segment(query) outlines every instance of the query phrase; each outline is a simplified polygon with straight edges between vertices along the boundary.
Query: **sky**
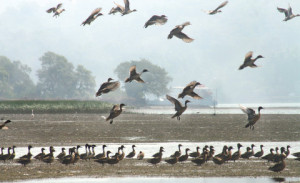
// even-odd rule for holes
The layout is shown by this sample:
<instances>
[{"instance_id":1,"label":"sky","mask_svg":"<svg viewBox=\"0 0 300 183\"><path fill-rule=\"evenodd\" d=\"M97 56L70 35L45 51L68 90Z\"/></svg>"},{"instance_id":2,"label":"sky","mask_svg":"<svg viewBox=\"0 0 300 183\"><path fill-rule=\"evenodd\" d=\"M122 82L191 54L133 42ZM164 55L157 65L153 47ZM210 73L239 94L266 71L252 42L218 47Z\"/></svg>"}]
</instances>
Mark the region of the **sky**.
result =
<instances>
[{"instance_id":1,"label":"sky","mask_svg":"<svg viewBox=\"0 0 300 183\"><path fill-rule=\"evenodd\" d=\"M31 77L37 82L36 71L41 68L39 58L46 52L50 51L64 56L76 66L80 64L91 70L96 79L97 85L107 80L108 76L117 79L113 71L121 62L135 60L146 59L166 70L173 79L169 87L184 86L195 79L213 90L218 89L218 101L226 103L290 102L300 102L300 31L300 16L283 23L284 14L278 12L276 7L288 8L289 3L291 5L295 14L300 13L300 1L294 0L232 0L222 9L222 13L215 15L208 15L202 11L216 8L224 0L130 0L130 9L137 9L137 11L125 16L107 14L114 5L114 1L123 5L123 0L66 0L62 1L52 0L0 0L0 55L5 56L12 60L18 60L32 68ZM191 25L184 28L183 32L195 40L191 43L186 43L174 37L170 40L166 39L169 33L175 26L190 20ZM253 51L255 57L262 54L265 58L257 60L258 69L249 68L239 71L238 67L243 63L244 57L248 51ZM153 15L163 15L168 16L168 21L165 25L144 27L145 22ZM93 10L101 6L103 15L99 17L91 25L79 26ZM60 2L66 10L56 19L45 11Z\"/></svg>"}]
</instances>

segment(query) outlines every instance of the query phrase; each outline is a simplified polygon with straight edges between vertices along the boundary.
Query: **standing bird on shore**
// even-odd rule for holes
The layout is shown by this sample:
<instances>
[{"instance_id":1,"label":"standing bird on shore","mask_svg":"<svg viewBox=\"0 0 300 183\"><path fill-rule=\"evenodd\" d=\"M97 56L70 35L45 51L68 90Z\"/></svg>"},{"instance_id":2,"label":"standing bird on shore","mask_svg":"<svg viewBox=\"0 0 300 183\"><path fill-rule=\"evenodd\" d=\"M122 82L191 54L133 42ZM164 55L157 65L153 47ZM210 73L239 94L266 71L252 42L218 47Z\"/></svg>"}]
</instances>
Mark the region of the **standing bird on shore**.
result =
<instances>
[{"instance_id":1,"label":"standing bird on shore","mask_svg":"<svg viewBox=\"0 0 300 183\"><path fill-rule=\"evenodd\" d=\"M9 146L7 151L8 153L1 156L0 159L1 160L5 162L7 159L8 161L11 155L10 150L11 150L11 146L10 148Z\"/></svg>"},{"instance_id":2,"label":"standing bird on shore","mask_svg":"<svg viewBox=\"0 0 300 183\"><path fill-rule=\"evenodd\" d=\"M272 147L270 150L270 153L262 157L262 159L267 160L269 162L274 160L274 152L273 154L274 149Z\"/></svg>"},{"instance_id":3,"label":"standing bird on shore","mask_svg":"<svg viewBox=\"0 0 300 183\"><path fill-rule=\"evenodd\" d=\"M145 23L144 27L146 28L151 25L164 25L167 21L168 20L166 16L165 15L157 16L159 15L154 15Z\"/></svg>"},{"instance_id":4,"label":"standing bird on shore","mask_svg":"<svg viewBox=\"0 0 300 183\"><path fill-rule=\"evenodd\" d=\"M127 105L124 104L122 103L119 105L114 105L112 109L110 110L110 114L106 119L103 115L102 117L107 121L111 120L110 121L110 125L111 124L113 123L113 119L119 116L122 112L122 107Z\"/></svg>"},{"instance_id":5,"label":"standing bird on shore","mask_svg":"<svg viewBox=\"0 0 300 183\"><path fill-rule=\"evenodd\" d=\"M31 162L31 159L32 155L30 151L32 147L31 145L28 145L28 153L27 154L22 156L18 159L17 158L17 163L19 163L23 165L24 165L24 167Z\"/></svg>"},{"instance_id":6,"label":"standing bird on shore","mask_svg":"<svg viewBox=\"0 0 300 183\"><path fill-rule=\"evenodd\" d=\"M33 157L36 159L40 161L42 160L45 155L45 151L44 153L45 149L46 148L41 148L41 153L40 153Z\"/></svg>"},{"instance_id":7,"label":"standing bird on shore","mask_svg":"<svg viewBox=\"0 0 300 183\"><path fill-rule=\"evenodd\" d=\"M96 98L97 97L104 93L108 93L115 90L120 87L120 82L118 81L112 82L110 81L114 79L110 78L108 78L107 82L102 83L102 84L98 90L96 94Z\"/></svg>"},{"instance_id":8,"label":"standing bird on shore","mask_svg":"<svg viewBox=\"0 0 300 183\"><path fill-rule=\"evenodd\" d=\"M180 25L175 26L175 28L171 30L171 31L168 36L168 39L170 39L174 36L178 38L183 40L184 42L189 43L193 41L195 39L193 39L189 37L181 31L183 30L185 26L191 25L190 22L186 22Z\"/></svg>"},{"instance_id":9,"label":"standing bird on shore","mask_svg":"<svg viewBox=\"0 0 300 183\"><path fill-rule=\"evenodd\" d=\"M166 97L169 101L175 105L175 109L176 113L170 118L174 118L177 117L177 120L180 120L180 116L187 108L187 103L191 102L188 100L185 101L185 106L181 106L183 105L176 99L168 95L166 95Z\"/></svg>"},{"instance_id":10,"label":"standing bird on shore","mask_svg":"<svg viewBox=\"0 0 300 183\"><path fill-rule=\"evenodd\" d=\"M195 99L202 99L202 97L201 97L197 94L194 92L195 87L202 84L199 83L201 82L193 81L192 82L188 84L178 96L178 98L183 98L187 95L190 96Z\"/></svg>"},{"instance_id":11,"label":"standing bird on shore","mask_svg":"<svg viewBox=\"0 0 300 183\"><path fill-rule=\"evenodd\" d=\"M182 144L179 144L178 147L178 151L175 151L174 154L173 154L169 157L181 156L181 150Z\"/></svg>"},{"instance_id":12,"label":"standing bird on shore","mask_svg":"<svg viewBox=\"0 0 300 183\"><path fill-rule=\"evenodd\" d=\"M101 8L96 8L85 21L83 21L81 25L85 26L86 24L90 25L97 17L103 15L103 14L99 12L103 9Z\"/></svg>"},{"instance_id":13,"label":"standing bird on shore","mask_svg":"<svg viewBox=\"0 0 300 183\"><path fill-rule=\"evenodd\" d=\"M264 153L263 148L265 146L261 145L260 146L261 151L258 152L254 154L254 158L255 157L259 158L263 156Z\"/></svg>"},{"instance_id":14,"label":"standing bird on shore","mask_svg":"<svg viewBox=\"0 0 300 183\"><path fill-rule=\"evenodd\" d=\"M61 153L55 157L58 158L59 160L62 160L66 156L65 148L64 147L61 149ZM72 151L69 152L72 154ZM74 154L74 157L75 157L75 154ZM76 153L74 152L74 153ZM75 151L75 150L74 151Z\"/></svg>"},{"instance_id":15,"label":"standing bird on shore","mask_svg":"<svg viewBox=\"0 0 300 183\"><path fill-rule=\"evenodd\" d=\"M62 3L60 3L55 7L53 7L47 10L46 12L49 13L54 13L53 18L54 16L57 17L64 11L65 11L65 9L61 9L62 5Z\"/></svg>"},{"instance_id":16,"label":"standing bird on shore","mask_svg":"<svg viewBox=\"0 0 300 183\"><path fill-rule=\"evenodd\" d=\"M105 158L106 153L105 152L105 148L108 146L104 145L102 147L102 153L97 154L94 158L94 159L98 159Z\"/></svg>"},{"instance_id":17,"label":"standing bird on shore","mask_svg":"<svg viewBox=\"0 0 300 183\"><path fill-rule=\"evenodd\" d=\"M270 166L268 170L275 172L280 172L284 170L286 166L286 164L284 160L284 157L279 157L281 158L279 162L280 163L275 164L275 165L271 167Z\"/></svg>"},{"instance_id":18,"label":"standing bird on shore","mask_svg":"<svg viewBox=\"0 0 300 183\"><path fill-rule=\"evenodd\" d=\"M254 64L255 61L260 58L265 58L261 55L258 55L256 58L252 59L253 52L252 51L248 52L245 56L244 62L239 68L239 70L241 70L248 66L252 68L256 68L257 66L258 65Z\"/></svg>"},{"instance_id":19,"label":"standing bird on shore","mask_svg":"<svg viewBox=\"0 0 300 183\"><path fill-rule=\"evenodd\" d=\"M237 145L238 150L233 154L231 160L235 161L234 162L240 158L241 157L241 153L240 148L243 147L239 142Z\"/></svg>"},{"instance_id":20,"label":"standing bird on shore","mask_svg":"<svg viewBox=\"0 0 300 183\"><path fill-rule=\"evenodd\" d=\"M139 77L145 72L150 72L146 69L143 69L143 71L139 73L136 72L136 67L135 65L130 67L129 72L130 76L129 77L125 79L125 83L128 82L133 82L131 81L135 80L140 83L146 83Z\"/></svg>"},{"instance_id":21,"label":"standing bird on shore","mask_svg":"<svg viewBox=\"0 0 300 183\"><path fill-rule=\"evenodd\" d=\"M206 162L207 160L208 153L209 152L205 151L203 157L198 157L194 159L191 160L192 162L198 164L196 165L200 166Z\"/></svg>"},{"instance_id":22,"label":"standing bird on shore","mask_svg":"<svg viewBox=\"0 0 300 183\"><path fill-rule=\"evenodd\" d=\"M162 152L164 152L164 148L161 146L159 150L160 151L151 156L156 158L162 155Z\"/></svg>"},{"instance_id":23,"label":"standing bird on shore","mask_svg":"<svg viewBox=\"0 0 300 183\"><path fill-rule=\"evenodd\" d=\"M144 156L144 152L140 151L138 155L137 156L138 161L139 160L143 160Z\"/></svg>"},{"instance_id":24,"label":"standing bird on shore","mask_svg":"<svg viewBox=\"0 0 300 183\"><path fill-rule=\"evenodd\" d=\"M153 156L154 158L147 160L147 162L155 165L159 163L160 161L161 163L162 157L162 152L164 152L163 147L160 147L160 149L159 153L154 154Z\"/></svg>"},{"instance_id":25,"label":"standing bird on shore","mask_svg":"<svg viewBox=\"0 0 300 183\"><path fill-rule=\"evenodd\" d=\"M136 152L134 148L137 146L133 145L132 146L132 152L131 152L125 157L128 158L133 158L135 156Z\"/></svg>"},{"instance_id":26,"label":"standing bird on shore","mask_svg":"<svg viewBox=\"0 0 300 183\"><path fill-rule=\"evenodd\" d=\"M289 156L290 152L289 148L291 148L290 145L287 145L287 150L284 152L287 158Z\"/></svg>"},{"instance_id":27,"label":"standing bird on shore","mask_svg":"<svg viewBox=\"0 0 300 183\"><path fill-rule=\"evenodd\" d=\"M293 14L291 6L289 4L289 8L287 9L277 7L277 10L280 12L285 14L285 19L282 21L287 21L292 19L298 16L300 16L300 14L295 14L297 15Z\"/></svg>"},{"instance_id":28,"label":"standing bird on shore","mask_svg":"<svg viewBox=\"0 0 300 183\"><path fill-rule=\"evenodd\" d=\"M250 131L252 127L252 130L254 130L254 124L260 119L261 115L260 110L265 108L261 107L260 105L258 108L258 114L256 114L254 110L252 108L248 108L244 106L240 105L240 109L246 114L247 114L248 118L248 122L245 126L245 128L250 127Z\"/></svg>"},{"instance_id":29,"label":"standing bird on shore","mask_svg":"<svg viewBox=\"0 0 300 183\"><path fill-rule=\"evenodd\" d=\"M220 9L227 5L228 1L226 1L224 2L217 7L216 9L207 11L203 11L210 15L214 15L215 14L223 12L220 10Z\"/></svg>"},{"instance_id":30,"label":"standing bird on shore","mask_svg":"<svg viewBox=\"0 0 300 183\"><path fill-rule=\"evenodd\" d=\"M124 0L125 7L118 4L114 2L117 7L119 7L121 11L120 12L122 15L123 16L127 14L129 14L133 12L138 11L136 9L130 10L130 5L129 0Z\"/></svg>"},{"instance_id":31,"label":"standing bird on shore","mask_svg":"<svg viewBox=\"0 0 300 183\"><path fill-rule=\"evenodd\" d=\"M7 125L5 124L7 124L11 122L11 120L6 120L5 122L0 125L0 129L7 130L9 128L5 126Z\"/></svg>"},{"instance_id":32,"label":"standing bird on shore","mask_svg":"<svg viewBox=\"0 0 300 183\"><path fill-rule=\"evenodd\" d=\"M12 148L13 151L9 158L9 160L13 160L14 159L16 154L15 151L16 146L14 144Z\"/></svg>"},{"instance_id":33,"label":"standing bird on shore","mask_svg":"<svg viewBox=\"0 0 300 183\"><path fill-rule=\"evenodd\" d=\"M183 155L179 157L178 161L182 162L187 160L189 155L188 152L190 149L188 148L186 148L186 152L185 155Z\"/></svg>"},{"instance_id":34,"label":"standing bird on shore","mask_svg":"<svg viewBox=\"0 0 300 183\"><path fill-rule=\"evenodd\" d=\"M196 148L196 152L193 152L189 154L189 156L194 158L199 157L200 157L200 152L199 151L200 147L198 145Z\"/></svg>"}]
</instances>

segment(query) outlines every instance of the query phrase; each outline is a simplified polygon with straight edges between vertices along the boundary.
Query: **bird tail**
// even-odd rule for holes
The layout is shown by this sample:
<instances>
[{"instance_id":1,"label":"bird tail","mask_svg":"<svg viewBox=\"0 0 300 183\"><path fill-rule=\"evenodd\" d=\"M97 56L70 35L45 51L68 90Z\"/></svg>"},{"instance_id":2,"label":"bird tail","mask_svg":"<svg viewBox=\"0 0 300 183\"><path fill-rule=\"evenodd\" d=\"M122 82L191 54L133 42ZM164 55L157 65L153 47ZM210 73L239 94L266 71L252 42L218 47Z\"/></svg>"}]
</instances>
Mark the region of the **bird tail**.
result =
<instances>
[{"instance_id":1,"label":"bird tail","mask_svg":"<svg viewBox=\"0 0 300 183\"><path fill-rule=\"evenodd\" d=\"M242 64L239 68L239 70L241 70L246 67L243 65Z\"/></svg>"}]
</instances>

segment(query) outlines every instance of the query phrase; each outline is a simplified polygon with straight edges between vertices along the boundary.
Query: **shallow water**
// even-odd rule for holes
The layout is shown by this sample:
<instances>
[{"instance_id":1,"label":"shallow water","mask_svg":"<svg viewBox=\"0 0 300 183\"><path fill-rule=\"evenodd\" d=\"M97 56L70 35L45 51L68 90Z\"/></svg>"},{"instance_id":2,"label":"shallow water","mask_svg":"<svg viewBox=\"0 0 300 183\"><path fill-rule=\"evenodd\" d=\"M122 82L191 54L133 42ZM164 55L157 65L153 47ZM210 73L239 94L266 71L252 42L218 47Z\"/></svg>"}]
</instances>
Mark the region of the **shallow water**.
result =
<instances>
[{"instance_id":1,"label":"shallow water","mask_svg":"<svg viewBox=\"0 0 300 183\"><path fill-rule=\"evenodd\" d=\"M233 146L233 153L237 150L236 144L239 142L224 142L220 141L204 142L192 142L182 141L180 142L158 143L135 143L136 147L136 152L143 151L145 154L145 158L149 158L155 153L159 151L160 146L163 146L165 150L162 157L168 157L175 152L178 148L178 144L182 144L182 151L183 153L185 148L190 148L191 152L196 151L196 147L198 146L202 148L206 145L213 145L215 149L217 154L222 151L223 146L225 145L229 146ZM251 144L255 144L256 146L254 149L255 152L260 151L260 145L262 144L266 147L262 148L264 149L265 154L268 154L270 148L280 147L290 145L291 147L290 149L291 153L300 152L300 141L296 141L292 142L240 142L243 146L241 149L242 153L246 151L246 147L250 146ZM109 150L112 152L116 152L118 147L122 144L112 143L106 143L107 147L105 150ZM27 147L17 147L16 150L16 158L27 153ZM89 144L94 144L98 147L95 148L96 155L97 154L102 152L102 144L97 143L89 142ZM131 143L122 143L125 147L124 150L126 154L132 151ZM41 147L34 147L30 152L34 155L40 153ZM56 157L61 151L61 146L54 146L56 151L54 154ZM82 147L79 152L84 154L85 150L84 147ZM64 146L66 149L72 146ZM48 149L47 147L45 153L48 153ZM292 155L287 158L294 158ZM85 144L79 144L83 146ZM6 149L3 151L6 153ZM134 139L135 137L131 137Z\"/></svg>"},{"instance_id":2,"label":"shallow water","mask_svg":"<svg viewBox=\"0 0 300 183\"><path fill-rule=\"evenodd\" d=\"M252 182L259 183L263 183L286 182L298 182L300 181L300 177L275 178L267 177L213 177L187 178L175 177L168 178L156 177L132 177L110 178L86 178L80 177L82 178L68 178L46 179L36 179L32 180L20 181L18 182L31 183L39 182L48 183L54 182L57 183L66 183L64 182L73 183L78 183L85 182L94 183L98 182L103 183L112 183L116 182L121 183L141 183L139 182L148 183L192 183L196 182L205 183L246 183Z\"/></svg>"}]
</instances>

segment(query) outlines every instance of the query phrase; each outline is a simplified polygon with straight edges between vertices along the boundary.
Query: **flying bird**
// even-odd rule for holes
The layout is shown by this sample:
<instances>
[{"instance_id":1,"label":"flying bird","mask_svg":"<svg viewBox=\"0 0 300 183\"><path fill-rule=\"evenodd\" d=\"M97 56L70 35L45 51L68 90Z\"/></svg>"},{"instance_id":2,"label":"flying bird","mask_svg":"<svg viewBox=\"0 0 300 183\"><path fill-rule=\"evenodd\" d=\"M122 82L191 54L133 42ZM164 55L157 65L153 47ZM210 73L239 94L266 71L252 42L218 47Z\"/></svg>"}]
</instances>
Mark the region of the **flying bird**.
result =
<instances>
[{"instance_id":1,"label":"flying bird","mask_svg":"<svg viewBox=\"0 0 300 183\"><path fill-rule=\"evenodd\" d=\"M119 12L120 14L122 12L121 7L120 9L117 5L117 7L113 7L108 14L111 15L109 14L113 14L114 16L114 14Z\"/></svg>"},{"instance_id":2,"label":"flying bird","mask_svg":"<svg viewBox=\"0 0 300 183\"><path fill-rule=\"evenodd\" d=\"M164 25L167 21L168 20L166 16L165 15L157 16L159 15L154 15L145 23L144 27L146 28L151 25Z\"/></svg>"},{"instance_id":3,"label":"flying bird","mask_svg":"<svg viewBox=\"0 0 300 183\"><path fill-rule=\"evenodd\" d=\"M175 105L175 109L176 113L171 117L173 118L177 117L177 120L180 120L180 116L187 108L187 103L191 102L188 100L185 101L185 106L181 106L183 105L176 99L168 95L166 95L166 97L169 101Z\"/></svg>"},{"instance_id":4,"label":"flying bird","mask_svg":"<svg viewBox=\"0 0 300 183\"><path fill-rule=\"evenodd\" d=\"M251 130L251 127L253 131L254 129L254 124L259 120L261 115L260 110L265 108L261 107L260 105L258 108L258 114L256 114L254 110L250 108L248 108L244 106L240 105L241 110L246 114L247 114L248 118L248 122L245 127L245 128L250 127Z\"/></svg>"},{"instance_id":5,"label":"flying bird","mask_svg":"<svg viewBox=\"0 0 300 183\"><path fill-rule=\"evenodd\" d=\"M213 10L206 11L204 11L210 15L214 15L215 14L223 12L220 10L220 9L227 5L228 1L226 1L224 2L217 7L217 8Z\"/></svg>"},{"instance_id":6,"label":"flying bird","mask_svg":"<svg viewBox=\"0 0 300 183\"><path fill-rule=\"evenodd\" d=\"M62 3L59 4L55 7L53 7L47 10L46 12L49 13L54 13L53 18L55 16L56 17L60 15L64 10L65 12L65 9L61 9L62 5Z\"/></svg>"},{"instance_id":7,"label":"flying bird","mask_svg":"<svg viewBox=\"0 0 300 183\"><path fill-rule=\"evenodd\" d=\"M119 7L121 11L120 12L122 15L123 16L127 14L129 14L133 12L138 11L136 9L130 10L130 5L129 0L124 0L125 7L118 4L114 2L117 7Z\"/></svg>"},{"instance_id":8,"label":"flying bird","mask_svg":"<svg viewBox=\"0 0 300 183\"><path fill-rule=\"evenodd\" d=\"M103 15L103 14L99 12L103 9L101 8L96 8L85 21L83 21L81 25L85 26L86 24L90 25L97 17Z\"/></svg>"},{"instance_id":9,"label":"flying bird","mask_svg":"<svg viewBox=\"0 0 300 183\"><path fill-rule=\"evenodd\" d=\"M183 98L187 95L188 95L195 99L202 99L202 97L201 97L192 90L194 90L196 86L201 85L200 82L194 81L192 81L192 82L188 84L178 96L178 98Z\"/></svg>"},{"instance_id":10,"label":"flying bird","mask_svg":"<svg viewBox=\"0 0 300 183\"><path fill-rule=\"evenodd\" d=\"M253 63L258 59L261 58L265 58L261 55L258 55L256 58L252 59L253 52L251 51L249 52L245 55L244 63L239 67L239 70L241 70L248 66L252 68L258 67L257 66L257 65Z\"/></svg>"},{"instance_id":11,"label":"flying bird","mask_svg":"<svg viewBox=\"0 0 300 183\"><path fill-rule=\"evenodd\" d=\"M96 97L100 96L101 94L108 93L115 90L120 87L120 82L118 81L112 82L110 81L114 79L111 78L108 78L107 82L105 82L101 85L96 94Z\"/></svg>"},{"instance_id":12,"label":"flying bird","mask_svg":"<svg viewBox=\"0 0 300 183\"><path fill-rule=\"evenodd\" d=\"M110 124L114 123L113 122L113 119L119 116L122 112L122 107L127 105L124 104L122 103L119 105L114 105L110 112L110 114L106 119L103 115L102 117L108 121L110 120Z\"/></svg>"},{"instance_id":13,"label":"flying bird","mask_svg":"<svg viewBox=\"0 0 300 183\"><path fill-rule=\"evenodd\" d=\"M11 120L6 120L5 122L0 125L0 129L6 130L7 129L9 128L5 125L11 122Z\"/></svg>"},{"instance_id":14,"label":"flying bird","mask_svg":"<svg viewBox=\"0 0 300 183\"><path fill-rule=\"evenodd\" d=\"M125 82L133 82L131 81L135 80L140 83L144 83L144 81L139 77L143 74L142 73L146 72L150 72L146 69L145 68L142 72L138 73L136 71L136 66L134 65L135 66L131 66L129 70L129 74L130 74L129 78L127 78L126 77Z\"/></svg>"},{"instance_id":15,"label":"flying bird","mask_svg":"<svg viewBox=\"0 0 300 183\"><path fill-rule=\"evenodd\" d=\"M185 26L191 25L190 22L186 22L181 25L177 25L170 33L169 32L168 39L170 39L174 36L176 36L178 38L183 40L184 42L189 43L193 41L195 39L193 39L189 37L181 31L183 30Z\"/></svg>"},{"instance_id":16,"label":"flying bird","mask_svg":"<svg viewBox=\"0 0 300 183\"><path fill-rule=\"evenodd\" d=\"M292 9L290 6L290 4L288 9L286 9L277 7L277 10L280 12L285 14L285 19L282 21L287 21L292 19L293 18L298 17L296 16L300 16L300 14L295 14L297 15L293 14Z\"/></svg>"}]
</instances>

